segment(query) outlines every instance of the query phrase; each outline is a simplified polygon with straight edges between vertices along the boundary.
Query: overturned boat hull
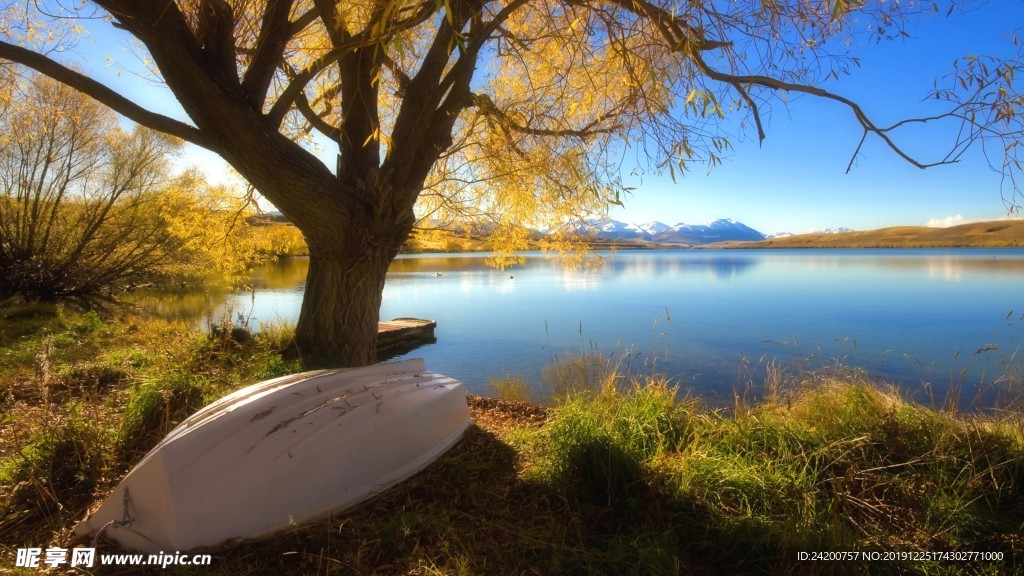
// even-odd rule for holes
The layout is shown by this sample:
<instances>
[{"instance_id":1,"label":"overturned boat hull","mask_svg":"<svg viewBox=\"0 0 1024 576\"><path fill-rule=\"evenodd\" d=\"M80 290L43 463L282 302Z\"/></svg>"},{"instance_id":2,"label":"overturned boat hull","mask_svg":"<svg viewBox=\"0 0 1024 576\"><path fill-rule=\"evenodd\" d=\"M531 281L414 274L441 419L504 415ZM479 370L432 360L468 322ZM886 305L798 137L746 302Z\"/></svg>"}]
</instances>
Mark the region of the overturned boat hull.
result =
<instances>
[{"instance_id":1,"label":"overturned boat hull","mask_svg":"<svg viewBox=\"0 0 1024 576\"><path fill-rule=\"evenodd\" d=\"M265 381L232 393L192 415L169 433L124 479L95 512L75 529L80 536L101 535L127 548L148 552L190 550L261 537L347 509L427 467L457 441L471 422L462 383L428 371L420 359L349 370L311 372Z\"/></svg>"}]
</instances>

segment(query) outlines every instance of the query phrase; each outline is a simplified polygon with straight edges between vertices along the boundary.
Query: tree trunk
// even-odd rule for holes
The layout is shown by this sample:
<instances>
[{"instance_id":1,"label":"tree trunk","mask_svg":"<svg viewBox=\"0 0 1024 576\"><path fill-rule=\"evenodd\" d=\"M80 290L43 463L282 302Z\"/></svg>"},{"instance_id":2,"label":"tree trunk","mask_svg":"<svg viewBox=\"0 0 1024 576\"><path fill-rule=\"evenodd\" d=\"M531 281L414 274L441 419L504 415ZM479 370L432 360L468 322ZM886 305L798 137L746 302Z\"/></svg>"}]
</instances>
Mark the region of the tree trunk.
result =
<instances>
[{"instance_id":1,"label":"tree trunk","mask_svg":"<svg viewBox=\"0 0 1024 576\"><path fill-rule=\"evenodd\" d=\"M295 349L306 367L331 366L357 367L377 363L377 348L376 341L385 277L389 267L411 230L413 223L412 208L394 210L380 209L367 211L359 225L345 226L326 221L296 223L303 232L309 249L309 268L294 343ZM380 191L364 188L359 191L369 198L380 199Z\"/></svg>"},{"instance_id":2,"label":"tree trunk","mask_svg":"<svg viewBox=\"0 0 1024 576\"><path fill-rule=\"evenodd\" d=\"M305 366L366 366L377 362L376 341L380 308L386 272L394 255L372 251L362 252L341 245L329 247L310 248L309 268L295 338L295 347Z\"/></svg>"}]
</instances>

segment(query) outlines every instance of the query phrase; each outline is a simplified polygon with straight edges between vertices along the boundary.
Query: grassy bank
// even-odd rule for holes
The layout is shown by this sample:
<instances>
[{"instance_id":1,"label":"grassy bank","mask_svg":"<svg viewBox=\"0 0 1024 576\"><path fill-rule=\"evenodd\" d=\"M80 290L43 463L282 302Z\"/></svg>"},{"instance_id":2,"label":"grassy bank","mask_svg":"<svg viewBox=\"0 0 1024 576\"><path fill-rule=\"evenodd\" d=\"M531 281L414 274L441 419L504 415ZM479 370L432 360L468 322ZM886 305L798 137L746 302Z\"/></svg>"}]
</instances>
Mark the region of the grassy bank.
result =
<instances>
[{"instance_id":1,"label":"grassy bank","mask_svg":"<svg viewBox=\"0 0 1024 576\"><path fill-rule=\"evenodd\" d=\"M713 411L692 398L680 398L667 382L606 369L590 370L577 358L551 369L561 394L547 407L505 399L471 398L475 423L462 442L426 471L347 514L254 543L213 552L213 574L739 574L762 573L813 574L1004 574L1024 571L1024 423L1018 410L987 416L939 412L919 407L854 375L818 375L771 393L766 401ZM17 547L82 546L70 538L73 525L179 420L232 388L297 369L278 354L289 334L278 329L255 335L245 327L227 323L199 333L177 324L142 318L112 319L39 306L3 309L0 318L0 571L12 569ZM798 561L800 551L881 552L1000 552L1003 560ZM507 381L498 386L510 397L532 383Z\"/></svg>"},{"instance_id":2,"label":"grassy bank","mask_svg":"<svg viewBox=\"0 0 1024 576\"><path fill-rule=\"evenodd\" d=\"M855 231L840 233L810 233L755 242L731 242L722 247L737 248L930 248L953 247L994 248L1024 246L1024 220L1006 220L964 224L945 228L921 226L899 226L867 231Z\"/></svg>"}]
</instances>

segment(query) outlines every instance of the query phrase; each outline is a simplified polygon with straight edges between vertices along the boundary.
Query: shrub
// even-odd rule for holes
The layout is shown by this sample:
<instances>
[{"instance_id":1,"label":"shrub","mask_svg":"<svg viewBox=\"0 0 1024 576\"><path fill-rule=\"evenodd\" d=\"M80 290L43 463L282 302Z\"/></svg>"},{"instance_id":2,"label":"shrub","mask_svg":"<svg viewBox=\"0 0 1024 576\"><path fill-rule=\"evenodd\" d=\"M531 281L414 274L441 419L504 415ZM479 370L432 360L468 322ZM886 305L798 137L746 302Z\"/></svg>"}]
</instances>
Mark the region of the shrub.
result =
<instances>
[{"instance_id":1,"label":"shrub","mask_svg":"<svg viewBox=\"0 0 1024 576\"><path fill-rule=\"evenodd\" d=\"M0 151L0 273L0 299L18 295L28 300L78 300L90 304L107 301L126 291L173 277L208 278L213 270L232 282L244 281L251 265L259 259L302 250L302 235L293 227L246 227L244 215L253 211L247 199L226 185L208 185L195 169L173 175L170 158L182 145L172 137L140 127L122 131L114 114L84 94L39 74L25 73L9 87L14 97L0 115L0 132L6 136Z\"/></svg>"}]
</instances>

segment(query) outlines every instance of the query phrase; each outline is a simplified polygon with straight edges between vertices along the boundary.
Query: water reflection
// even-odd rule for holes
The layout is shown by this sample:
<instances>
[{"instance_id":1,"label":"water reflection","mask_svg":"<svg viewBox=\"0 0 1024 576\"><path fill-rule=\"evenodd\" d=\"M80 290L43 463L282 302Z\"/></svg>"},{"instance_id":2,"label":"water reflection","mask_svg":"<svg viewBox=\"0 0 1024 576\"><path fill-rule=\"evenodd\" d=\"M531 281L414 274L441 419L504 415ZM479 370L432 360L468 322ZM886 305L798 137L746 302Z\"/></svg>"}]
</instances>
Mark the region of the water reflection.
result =
<instances>
[{"instance_id":1,"label":"water reflection","mask_svg":"<svg viewBox=\"0 0 1024 576\"><path fill-rule=\"evenodd\" d=\"M222 306L225 301L238 296L230 294L227 290L208 289L204 290L186 288L177 290L141 290L127 294L120 300L144 314L150 314L163 318L179 320L187 324L196 324L204 323L209 317L212 311Z\"/></svg>"},{"instance_id":2,"label":"water reflection","mask_svg":"<svg viewBox=\"0 0 1024 576\"><path fill-rule=\"evenodd\" d=\"M774 268L805 269L812 273L854 269L905 275L919 276L922 272L929 277L951 280L960 280L977 274L984 277L1012 279L1024 276L1024 265L1018 249L871 249L861 250L822 249L818 250L768 250L764 261Z\"/></svg>"},{"instance_id":3,"label":"water reflection","mask_svg":"<svg viewBox=\"0 0 1024 576\"><path fill-rule=\"evenodd\" d=\"M526 253L524 263L505 269L514 275L516 270L537 269L611 278L634 278L645 279L699 274L719 280L735 278L758 266L767 265L777 269L798 270L815 273L849 269L865 269L916 274L925 269L930 277L961 278L977 273L989 277L1014 278L1024 276L1024 262L1019 249L983 250L979 249L851 250L820 249L816 250L719 250L608 252L597 252L599 265L594 270L574 270L564 267L540 253ZM486 276L503 273L486 264L487 254L435 255L401 255L390 266L391 275L442 275L447 272L474 273ZM290 282L300 283L309 264L306 259L285 259L256 276L281 288Z\"/></svg>"},{"instance_id":4,"label":"water reflection","mask_svg":"<svg viewBox=\"0 0 1024 576\"><path fill-rule=\"evenodd\" d=\"M995 365L1020 349L1011 310L1024 310L1020 287L1024 278L1024 250L703 250L600 253L602 265L594 270L569 270L537 253L529 253L522 264L499 271L486 265L484 254L408 255L394 261L385 286L381 317L420 317L438 320L437 342L414 352L433 368L464 380L473 392L487 393L488 378L505 373L522 373L536 381L543 366L568 353L596 352L638 358L700 392L728 398L738 381L742 361L778 357L785 363L824 364L836 360L864 369L876 376L919 388L926 381L933 396L956 385L954 376L967 368L973 377L987 369L968 354L992 342L1000 346L986 359ZM294 321L300 308L307 261L293 258L261 269L254 276L255 294L161 299L164 310L181 304L180 316L199 317L199 310L246 315L256 322ZM984 378L999 377L990 367Z\"/></svg>"},{"instance_id":5,"label":"water reflection","mask_svg":"<svg viewBox=\"0 0 1024 576\"><path fill-rule=\"evenodd\" d=\"M258 290L291 290L304 285L309 265L308 257L295 257L293 258L283 258L276 261L256 268L251 277L251 285Z\"/></svg>"},{"instance_id":6,"label":"water reflection","mask_svg":"<svg viewBox=\"0 0 1024 576\"><path fill-rule=\"evenodd\" d=\"M678 278L689 276L699 276L714 280L727 280L735 278L748 271L760 263L760 259L749 257L740 252L724 253L714 252L710 253L702 252L686 253L688 257L680 257L680 253L670 252L656 252L639 255L619 253L612 258L610 267L612 275L619 278L631 278L647 280L657 277Z\"/></svg>"},{"instance_id":7,"label":"water reflection","mask_svg":"<svg viewBox=\"0 0 1024 576\"><path fill-rule=\"evenodd\" d=\"M565 290L574 291L592 289L606 281L647 280L655 278L678 278L686 276L701 276L716 280L726 280L738 277L760 263L761 259L746 256L738 252L701 252L697 251L677 252L599 252L596 266L584 269L566 267L540 253L526 253L524 263L499 271L485 264L486 254L462 255L404 255L395 260L390 269L389 281L400 281L409 277L423 278L428 277L443 278L445 274L457 273L462 279L478 286L500 284L506 292L511 289L513 283L496 280L515 280L516 274L534 276L538 274L558 276Z\"/></svg>"}]
</instances>

